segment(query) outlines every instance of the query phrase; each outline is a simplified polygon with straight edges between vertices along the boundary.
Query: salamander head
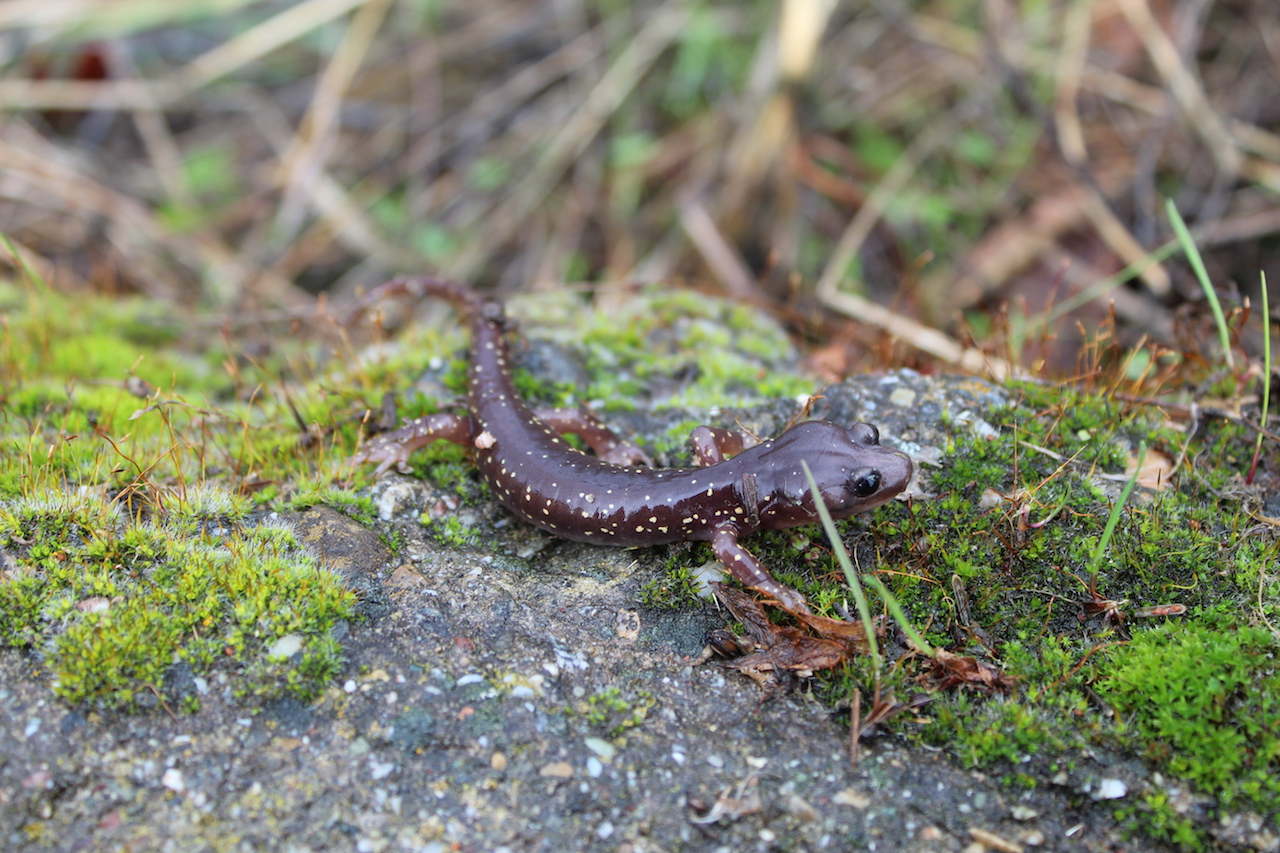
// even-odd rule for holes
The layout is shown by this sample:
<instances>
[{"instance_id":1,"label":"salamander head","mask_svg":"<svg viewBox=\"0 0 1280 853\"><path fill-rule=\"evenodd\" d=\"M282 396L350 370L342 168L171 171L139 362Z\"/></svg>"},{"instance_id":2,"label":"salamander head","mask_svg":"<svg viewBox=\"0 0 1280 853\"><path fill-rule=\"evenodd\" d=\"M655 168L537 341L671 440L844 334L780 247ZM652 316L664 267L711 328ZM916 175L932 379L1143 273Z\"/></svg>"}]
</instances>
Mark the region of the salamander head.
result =
<instances>
[{"instance_id":1,"label":"salamander head","mask_svg":"<svg viewBox=\"0 0 1280 853\"><path fill-rule=\"evenodd\" d=\"M779 436L757 460L760 523L762 527L777 529L813 522L817 516L809 486L800 461L806 462L833 517L841 518L882 505L906 488L913 474L912 460L904 452L880 446L877 428L867 423L858 423L848 428L826 421L810 421L794 426Z\"/></svg>"}]
</instances>

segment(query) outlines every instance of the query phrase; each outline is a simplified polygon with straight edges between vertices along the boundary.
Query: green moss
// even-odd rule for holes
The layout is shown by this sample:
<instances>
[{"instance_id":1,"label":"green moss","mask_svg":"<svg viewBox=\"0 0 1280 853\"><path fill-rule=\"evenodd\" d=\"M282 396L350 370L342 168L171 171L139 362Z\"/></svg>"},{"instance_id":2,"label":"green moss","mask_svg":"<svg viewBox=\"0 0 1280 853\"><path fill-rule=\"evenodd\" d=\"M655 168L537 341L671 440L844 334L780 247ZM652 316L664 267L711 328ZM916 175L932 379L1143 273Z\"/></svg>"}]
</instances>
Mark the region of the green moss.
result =
<instances>
[{"instance_id":1,"label":"green moss","mask_svg":"<svg viewBox=\"0 0 1280 853\"><path fill-rule=\"evenodd\" d=\"M211 529L209 518L196 510L216 509L225 517L242 499L207 492L184 512L162 512L153 522L122 514L106 502L79 494L10 501L0 505L0 546L19 556L17 575L0 586L0 642L10 646L43 646L54 692L68 702L135 711L158 702L182 708L194 707L166 678L174 664L187 663L197 675L228 674L237 693L261 696L289 693L304 699L314 697L341 668L341 656L329 630L352 614L353 598L336 576L319 568L314 558L301 551L288 529L273 527ZM268 653L283 637L297 637L289 661L273 660Z\"/></svg>"},{"instance_id":2,"label":"green moss","mask_svg":"<svg viewBox=\"0 0 1280 853\"><path fill-rule=\"evenodd\" d=\"M1189 817L1177 811L1166 792L1158 789L1142 792L1140 806L1129 806L1118 809L1116 815L1123 825L1135 832L1141 832L1154 838L1174 844L1179 850L1198 851L1205 849L1207 844L1206 838Z\"/></svg>"},{"instance_id":3,"label":"green moss","mask_svg":"<svg viewBox=\"0 0 1280 853\"><path fill-rule=\"evenodd\" d=\"M1134 494L1123 509L1093 584L1086 568L1125 477L1124 468L1139 440L1177 457L1188 439L1172 432L1156 411L1120 408L1112 401L1077 390L1021 385L1010 390L1012 404L990 416L997 431L980 435L955 418L943 422L952 432L943 467L927 472L936 498L904 508L887 507L870 517L875 541L912 544L882 562L882 577L918 625L930 625L929 641L947 644L965 636L967 653L988 660L1017 682L1014 692L996 698L964 692L935 696L922 725L903 729L923 742L943 747L966 764L1025 772L1023 761L1052 758L1062 762L1095 744L1142 757L1163 773L1214 797L1220 806L1264 809L1277 798L1280 727L1275 637L1248 621L1277 611L1276 543L1247 533L1253 522L1232 484L1248 464L1251 437L1229 424L1205 430L1186 448L1188 462L1172 488ZM1150 795L1124 816L1138 830L1192 849L1208 843L1203 831ZM967 592L969 618L991 638L989 650L971 639L960 618L950 579L954 574ZM1181 619L1143 620L1141 608L1176 603L1188 611Z\"/></svg>"},{"instance_id":4,"label":"green moss","mask_svg":"<svg viewBox=\"0 0 1280 853\"><path fill-rule=\"evenodd\" d=\"M477 539L477 531L460 520L456 515L450 514L438 519L434 519L424 513L421 519L422 524L428 527L434 538L445 546L460 549L470 547Z\"/></svg>"},{"instance_id":5,"label":"green moss","mask_svg":"<svg viewBox=\"0 0 1280 853\"><path fill-rule=\"evenodd\" d=\"M699 595L699 586L692 569L688 564L688 551L668 558L665 562L660 576L644 584L640 593L640 599L645 605L661 609L682 610L697 602Z\"/></svg>"},{"instance_id":6,"label":"green moss","mask_svg":"<svg viewBox=\"0 0 1280 853\"><path fill-rule=\"evenodd\" d=\"M295 423L285 398L306 423L332 423L344 397L294 387L287 396L262 392L283 371L281 361L246 361L227 353L215 334L205 341L176 335L182 325L155 313L154 304L124 299L68 298L31 281L22 288L0 284L0 302L7 306L0 341L0 544L18 564L0 583L0 644L40 649L53 691L71 703L136 710L163 703L176 710L197 709L200 698L174 674L185 667L198 678L217 677L240 696L315 695L341 666L340 651L329 631L352 613L353 598L336 577L318 567L284 527L249 527L252 509L308 470L313 449L281 425ZM372 521L370 500L331 490L320 498ZM286 338L276 357L298 353ZM190 343L199 346L201 358L181 351ZM292 650L287 660L272 658L271 651ZM305 371L305 358L290 367Z\"/></svg>"},{"instance_id":7,"label":"green moss","mask_svg":"<svg viewBox=\"0 0 1280 853\"><path fill-rule=\"evenodd\" d=\"M578 716L593 728L606 732L609 737L618 737L643 723L656 701L648 690L636 690L625 696L619 687L610 687L592 695L566 710L569 714Z\"/></svg>"},{"instance_id":8,"label":"green moss","mask_svg":"<svg viewBox=\"0 0 1280 853\"><path fill-rule=\"evenodd\" d=\"M372 527L378 516L377 509L371 497L366 494L359 494L337 488L314 488L295 493L285 505L289 510L300 511L316 506L326 506L344 514L363 525Z\"/></svg>"},{"instance_id":9,"label":"green moss","mask_svg":"<svg viewBox=\"0 0 1280 853\"><path fill-rule=\"evenodd\" d=\"M1246 624L1235 624L1230 616L1209 613L1204 619L1184 624L1163 625L1135 633L1132 641L1113 652L1111 666L1097 689L1129 723L1119 738L1169 775L1187 779L1203 790L1217 792L1220 804L1228 807L1240 800L1266 811L1280 795L1280 642L1270 631Z\"/></svg>"}]
</instances>

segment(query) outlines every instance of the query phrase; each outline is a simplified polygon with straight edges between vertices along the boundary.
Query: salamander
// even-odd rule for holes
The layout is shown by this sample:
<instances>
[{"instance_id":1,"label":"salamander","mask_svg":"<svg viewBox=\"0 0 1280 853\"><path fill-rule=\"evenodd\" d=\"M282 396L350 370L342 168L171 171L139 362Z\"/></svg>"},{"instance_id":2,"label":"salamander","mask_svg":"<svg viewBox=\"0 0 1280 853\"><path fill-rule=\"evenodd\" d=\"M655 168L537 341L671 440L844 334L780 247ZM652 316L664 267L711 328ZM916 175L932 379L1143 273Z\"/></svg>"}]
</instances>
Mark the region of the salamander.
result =
<instances>
[{"instance_id":1,"label":"salamander","mask_svg":"<svg viewBox=\"0 0 1280 853\"><path fill-rule=\"evenodd\" d=\"M784 529L817 521L817 512L800 462L806 461L834 518L842 518L881 505L902 491L911 479L914 464L905 453L880 445L877 427L865 422L846 427L821 419L795 424L776 437L757 443L749 435L703 426L690 435L699 467L656 468L640 448L621 439L584 410L533 410L517 394L509 368L508 324L502 304L451 281L424 276L392 280L371 293L369 300L391 296L442 298L451 303L470 323L468 415L435 414L419 418L369 442L351 460L357 464L378 462L377 476L394 466L406 473L410 451L439 439L469 446L482 477L502 503L519 518L564 539L614 546L645 546L689 540L708 541L728 574L792 611L809 612L805 597L775 580L738 539L759 529ZM596 455L579 451L565 440L563 433L578 433Z\"/></svg>"}]
</instances>

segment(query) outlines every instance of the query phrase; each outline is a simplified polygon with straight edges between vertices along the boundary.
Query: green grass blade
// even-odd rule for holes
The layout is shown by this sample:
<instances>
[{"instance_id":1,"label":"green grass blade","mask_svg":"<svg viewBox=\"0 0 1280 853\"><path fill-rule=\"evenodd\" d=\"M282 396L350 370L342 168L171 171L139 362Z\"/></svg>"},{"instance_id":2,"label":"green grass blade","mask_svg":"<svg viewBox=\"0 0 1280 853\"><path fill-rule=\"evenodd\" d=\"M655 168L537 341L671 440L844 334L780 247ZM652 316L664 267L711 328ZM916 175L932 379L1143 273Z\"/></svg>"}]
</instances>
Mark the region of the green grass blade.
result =
<instances>
[{"instance_id":1,"label":"green grass blade","mask_svg":"<svg viewBox=\"0 0 1280 853\"><path fill-rule=\"evenodd\" d=\"M32 267L7 235L0 231L0 243L9 254L15 267L23 274L24 280L33 286L41 294L46 293L50 287L37 270Z\"/></svg>"},{"instance_id":2,"label":"green grass blade","mask_svg":"<svg viewBox=\"0 0 1280 853\"><path fill-rule=\"evenodd\" d=\"M873 588L885 603L891 614L903 630L920 651L930 657L934 657L934 650L915 627L894 595L879 578L869 574L864 580Z\"/></svg>"},{"instance_id":3,"label":"green grass blade","mask_svg":"<svg viewBox=\"0 0 1280 853\"><path fill-rule=\"evenodd\" d=\"M1252 484L1261 450L1269 412L1269 392L1271 384L1271 337L1272 325L1269 310L1269 298L1265 270L1260 275L1261 286L1260 293L1264 326L1264 368L1261 380L1261 419L1256 441L1255 450L1246 482Z\"/></svg>"},{"instance_id":4,"label":"green grass blade","mask_svg":"<svg viewBox=\"0 0 1280 853\"><path fill-rule=\"evenodd\" d=\"M1234 362L1230 346L1229 332L1223 311L1215 290L1209 279L1200 254L1190 233L1175 204L1170 198L1166 203L1166 211L1179 242L1193 269L1213 312L1220 339L1220 343L1229 369L1234 372Z\"/></svg>"},{"instance_id":5,"label":"green grass blade","mask_svg":"<svg viewBox=\"0 0 1280 853\"><path fill-rule=\"evenodd\" d=\"M852 591L867 640L874 671L879 673L881 662L874 627L867 598L847 552L842 543L833 519L822 497L818 486L806 461L800 461L810 487L822 524Z\"/></svg>"}]
</instances>

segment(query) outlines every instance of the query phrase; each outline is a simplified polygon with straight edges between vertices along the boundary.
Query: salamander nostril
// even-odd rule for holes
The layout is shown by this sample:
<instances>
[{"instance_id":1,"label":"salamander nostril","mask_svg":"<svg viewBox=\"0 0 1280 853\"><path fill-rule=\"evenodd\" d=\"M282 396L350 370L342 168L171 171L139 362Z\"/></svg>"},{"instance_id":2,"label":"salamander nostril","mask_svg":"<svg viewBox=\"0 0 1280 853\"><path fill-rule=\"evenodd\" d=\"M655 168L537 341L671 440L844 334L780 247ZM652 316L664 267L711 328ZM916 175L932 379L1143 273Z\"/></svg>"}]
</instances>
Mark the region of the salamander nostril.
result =
<instances>
[{"instance_id":1,"label":"salamander nostril","mask_svg":"<svg viewBox=\"0 0 1280 853\"><path fill-rule=\"evenodd\" d=\"M882 478L880 472L874 469L862 469L852 473L848 481L848 489L859 498L866 498L872 496L879 490Z\"/></svg>"}]
</instances>

